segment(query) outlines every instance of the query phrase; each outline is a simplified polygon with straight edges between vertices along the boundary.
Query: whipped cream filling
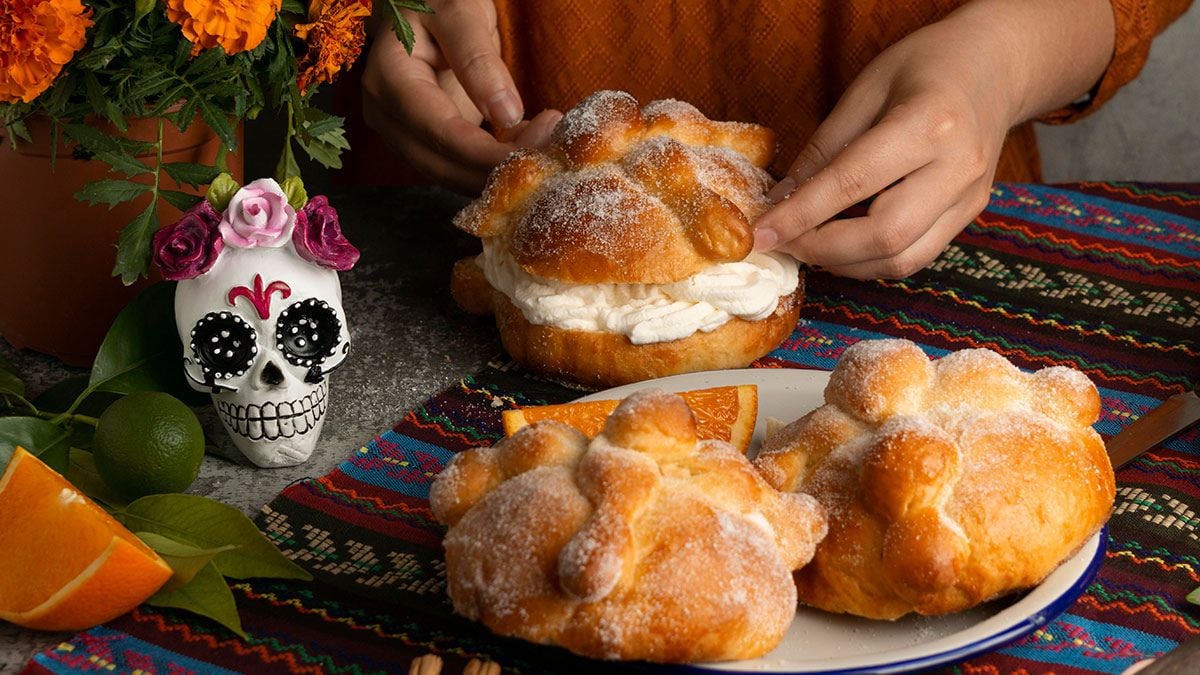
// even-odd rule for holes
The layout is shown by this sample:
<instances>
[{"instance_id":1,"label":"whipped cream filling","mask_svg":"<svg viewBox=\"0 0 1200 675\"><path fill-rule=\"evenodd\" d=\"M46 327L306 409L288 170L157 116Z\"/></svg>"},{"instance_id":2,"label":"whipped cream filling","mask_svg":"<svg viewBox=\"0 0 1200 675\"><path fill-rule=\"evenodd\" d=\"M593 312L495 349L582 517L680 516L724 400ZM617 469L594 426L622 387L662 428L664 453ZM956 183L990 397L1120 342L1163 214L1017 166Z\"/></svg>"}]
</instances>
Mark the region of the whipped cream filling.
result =
<instances>
[{"instance_id":1,"label":"whipped cream filling","mask_svg":"<svg viewBox=\"0 0 1200 675\"><path fill-rule=\"evenodd\" d=\"M689 278L671 284L569 284L532 275L521 268L498 238L488 238L483 241L485 251L476 259L492 287L505 294L530 323L572 330L622 333L634 344L648 344L685 338L698 331L711 332L735 317L750 321L765 319L776 310L780 297L791 294L797 287L799 277L797 263L787 254L754 252L740 262L716 264Z\"/></svg>"}]
</instances>

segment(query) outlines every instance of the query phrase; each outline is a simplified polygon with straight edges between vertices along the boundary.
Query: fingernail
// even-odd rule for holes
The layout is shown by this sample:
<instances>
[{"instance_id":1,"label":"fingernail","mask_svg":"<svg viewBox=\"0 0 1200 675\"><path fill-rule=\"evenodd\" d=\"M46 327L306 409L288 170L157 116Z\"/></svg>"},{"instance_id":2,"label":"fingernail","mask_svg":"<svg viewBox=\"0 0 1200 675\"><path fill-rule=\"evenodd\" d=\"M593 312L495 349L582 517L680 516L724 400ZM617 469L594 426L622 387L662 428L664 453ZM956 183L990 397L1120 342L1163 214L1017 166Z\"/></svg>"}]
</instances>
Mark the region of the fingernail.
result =
<instances>
[{"instance_id":1,"label":"fingernail","mask_svg":"<svg viewBox=\"0 0 1200 675\"><path fill-rule=\"evenodd\" d=\"M775 230L768 228L763 228L755 231L753 249L756 251L770 250L779 242L779 235Z\"/></svg>"},{"instance_id":2,"label":"fingernail","mask_svg":"<svg viewBox=\"0 0 1200 675\"><path fill-rule=\"evenodd\" d=\"M788 197L796 189L797 185L796 181L792 176L787 176L776 184L767 194L768 199L773 203L779 203Z\"/></svg>"},{"instance_id":3,"label":"fingernail","mask_svg":"<svg viewBox=\"0 0 1200 675\"><path fill-rule=\"evenodd\" d=\"M486 104L489 120L493 125L504 128L509 128L516 125L522 120L523 112L519 100L510 90L506 89L494 95Z\"/></svg>"}]
</instances>

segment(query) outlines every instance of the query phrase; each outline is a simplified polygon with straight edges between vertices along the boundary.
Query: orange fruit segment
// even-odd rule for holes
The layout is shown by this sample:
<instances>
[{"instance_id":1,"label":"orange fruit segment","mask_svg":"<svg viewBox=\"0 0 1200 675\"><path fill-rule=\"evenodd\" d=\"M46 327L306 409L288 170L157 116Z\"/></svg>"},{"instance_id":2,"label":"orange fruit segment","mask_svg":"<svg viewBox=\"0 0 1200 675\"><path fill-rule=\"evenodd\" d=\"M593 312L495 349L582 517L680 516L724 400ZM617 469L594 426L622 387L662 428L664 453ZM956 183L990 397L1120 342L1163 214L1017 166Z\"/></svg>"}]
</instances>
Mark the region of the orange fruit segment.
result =
<instances>
[{"instance_id":1,"label":"orange fruit segment","mask_svg":"<svg viewBox=\"0 0 1200 675\"><path fill-rule=\"evenodd\" d=\"M758 402L756 385L745 384L678 392L696 416L699 438L727 441L744 454L747 450L752 437L757 415ZM526 425L542 420L554 420L566 423L578 429L590 438L596 436L603 430L606 418L617 407L618 400L599 400L507 410L502 413L503 428L507 437Z\"/></svg>"},{"instance_id":2,"label":"orange fruit segment","mask_svg":"<svg viewBox=\"0 0 1200 675\"><path fill-rule=\"evenodd\" d=\"M80 630L108 621L134 608L160 588L173 575L170 567L149 547L52 469L18 446L0 480L0 619L29 628L45 630Z\"/></svg>"}]
</instances>

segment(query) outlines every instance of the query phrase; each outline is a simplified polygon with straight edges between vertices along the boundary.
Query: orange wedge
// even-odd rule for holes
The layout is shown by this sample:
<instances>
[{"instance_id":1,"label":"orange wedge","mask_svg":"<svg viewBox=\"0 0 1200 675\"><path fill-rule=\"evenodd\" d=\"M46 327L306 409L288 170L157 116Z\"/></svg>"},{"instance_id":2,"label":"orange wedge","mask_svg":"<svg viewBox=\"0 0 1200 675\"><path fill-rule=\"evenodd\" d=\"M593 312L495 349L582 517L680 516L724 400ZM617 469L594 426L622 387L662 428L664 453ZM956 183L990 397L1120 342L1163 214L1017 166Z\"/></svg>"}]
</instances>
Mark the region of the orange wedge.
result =
<instances>
[{"instance_id":1,"label":"orange wedge","mask_svg":"<svg viewBox=\"0 0 1200 675\"><path fill-rule=\"evenodd\" d=\"M678 392L696 415L699 438L725 440L745 454L751 440L757 414L757 387L753 385L737 385ZM617 400L602 400L533 407L503 411L502 418L505 434L510 437L520 428L537 421L553 420L568 423L591 438L603 431L605 420L618 404Z\"/></svg>"},{"instance_id":2,"label":"orange wedge","mask_svg":"<svg viewBox=\"0 0 1200 675\"><path fill-rule=\"evenodd\" d=\"M173 575L170 567L148 546L36 457L17 447L0 482L0 619L33 629L50 630L80 630L108 621L134 608L161 587Z\"/></svg>"}]
</instances>

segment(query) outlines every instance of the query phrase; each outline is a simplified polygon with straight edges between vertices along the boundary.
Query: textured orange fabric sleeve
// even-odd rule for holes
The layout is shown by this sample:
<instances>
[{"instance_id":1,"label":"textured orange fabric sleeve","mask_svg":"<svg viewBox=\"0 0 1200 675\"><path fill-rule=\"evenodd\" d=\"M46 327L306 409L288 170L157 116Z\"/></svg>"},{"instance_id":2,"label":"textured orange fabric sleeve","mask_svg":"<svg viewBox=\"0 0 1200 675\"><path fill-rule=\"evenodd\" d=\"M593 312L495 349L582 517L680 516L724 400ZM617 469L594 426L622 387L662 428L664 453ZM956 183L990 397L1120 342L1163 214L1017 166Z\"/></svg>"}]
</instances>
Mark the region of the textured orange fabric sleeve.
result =
<instances>
[{"instance_id":1,"label":"textured orange fabric sleeve","mask_svg":"<svg viewBox=\"0 0 1200 675\"><path fill-rule=\"evenodd\" d=\"M1070 123L1091 113L1108 101L1120 88L1135 78L1144 66L1147 60L1152 40L1191 5L1192 0L1111 0L1115 23L1114 53L1105 72L1095 87L1083 101L1077 102L1040 116L1039 121L1055 124Z\"/></svg>"}]
</instances>

